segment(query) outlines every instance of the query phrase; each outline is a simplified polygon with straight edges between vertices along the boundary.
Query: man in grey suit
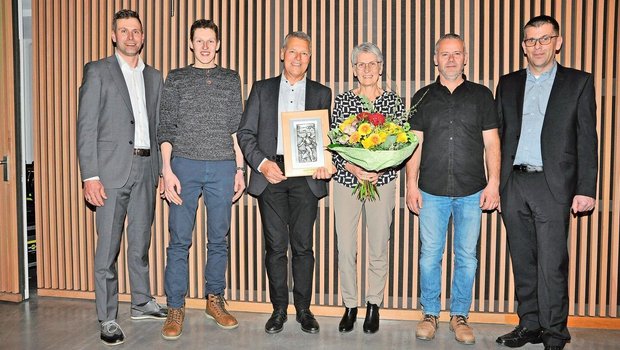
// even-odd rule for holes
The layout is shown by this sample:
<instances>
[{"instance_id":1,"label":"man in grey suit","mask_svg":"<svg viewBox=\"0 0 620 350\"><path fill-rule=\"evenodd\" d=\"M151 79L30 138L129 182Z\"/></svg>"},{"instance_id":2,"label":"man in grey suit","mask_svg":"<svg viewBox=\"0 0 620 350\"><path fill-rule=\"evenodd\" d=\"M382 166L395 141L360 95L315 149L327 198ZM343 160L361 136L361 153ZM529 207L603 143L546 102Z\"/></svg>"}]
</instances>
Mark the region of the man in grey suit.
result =
<instances>
[{"instance_id":1,"label":"man in grey suit","mask_svg":"<svg viewBox=\"0 0 620 350\"><path fill-rule=\"evenodd\" d=\"M306 73L310 60L310 37L304 32L292 32L285 38L280 57L284 64L282 76L255 82L247 102L237 134L238 143L252 170L248 191L252 195L258 197L266 246L265 262L269 280L270 296L274 311L264 328L267 333L279 333L287 319L287 309L289 300L287 254L289 242L292 250L293 293L297 317L303 331L316 334L320 327L309 309L311 298L314 263L313 246L313 225L316 218L318 199L327 195L326 180L331 177L331 171L326 168L319 168L312 176L288 178L284 176L282 128L280 116L282 112L324 109L329 109L331 105L331 89L307 78Z\"/></svg>"},{"instance_id":2,"label":"man in grey suit","mask_svg":"<svg viewBox=\"0 0 620 350\"><path fill-rule=\"evenodd\" d=\"M598 166L595 100L592 74L565 67L556 62L555 55L561 49L563 40L558 23L554 18L542 15L531 19L524 27L522 48L528 59L528 67L501 77L497 86L496 102L501 122L501 165L500 188L502 217L504 221L512 260L518 306L519 325L511 332L498 338L497 342L509 347L520 347L528 343L544 343L546 350L561 350L570 339L567 323L569 306L568 287L568 273L569 259L567 245L570 211L576 214L592 211L595 205Z\"/></svg>"},{"instance_id":3,"label":"man in grey suit","mask_svg":"<svg viewBox=\"0 0 620 350\"><path fill-rule=\"evenodd\" d=\"M85 200L96 209L97 243L95 257L95 290L98 319L101 323L101 340L108 345L115 345L124 342L124 333L116 321L118 306L118 280L116 266L126 215L128 219L127 234L127 256L131 293L131 319L166 319L166 309L155 302L150 292L148 253L159 171L159 157L156 133L160 94L163 84L161 72L144 64L139 54L143 45L144 35L138 13L128 10L121 10L114 15L111 35L116 48L114 55L85 65L82 84L79 94L79 108L77 128L78 155Z\"/></svg>"}]
</instances>

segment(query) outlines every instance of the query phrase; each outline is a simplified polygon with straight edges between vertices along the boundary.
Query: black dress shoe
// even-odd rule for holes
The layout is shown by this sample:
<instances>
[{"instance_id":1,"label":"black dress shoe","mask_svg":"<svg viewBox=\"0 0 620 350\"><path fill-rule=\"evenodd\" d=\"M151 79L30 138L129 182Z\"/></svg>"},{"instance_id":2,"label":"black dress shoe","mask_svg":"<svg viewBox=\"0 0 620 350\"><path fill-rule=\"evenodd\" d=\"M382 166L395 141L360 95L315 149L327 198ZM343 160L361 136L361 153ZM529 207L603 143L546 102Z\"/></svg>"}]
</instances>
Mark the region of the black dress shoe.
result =
<instances>
[{"instance_id":1,"label":"black dress shoe","mask_svg":"<svg viewBox=\"0 0 620 350\"><path fill-rule=\"evenodd\" d=\"M367 308L365 320L363 326L363 331L366 333L376 333L379 329L379 306L375 304L367 303Z\"/></svg>"},{"instance_id":2,"label":"black dress shoe","mask_svg":"<svg viewBox=\"0 0 620 350\"><path fill-rule=\"evenodd\" d=\"M537 344L543 342L542 335L542 329L530 330L526 328L521 326L517 326L513 331L497 338L496 342L505 346L513 348L520 347L528 343Z\"/></svg>"},{"instance_id":3,"label":"black dress shoe","mask_svg":"<svg viewBox=\"0 0 620 350\"><path fill-rule=\"evenodd\" d=\"M287 320L287 315L285 310L281 309L275 309L272 314L268 321L266 322L265 327L265 332L269 334L273 334L281 332L284 324Z\"/></svg>"},{"instance_id":4,"label":"black dress shoe","mask_svg":"<svg viewBox=\"0 0 620 350\"><path fill-rule=\"evenodd\" d=\"M319 325L311 311L308 309L303 309L297 313L296 321L301 324L301 328L303 332L314 334L319 332Z\"/></svg>"},{"instance_id":5,"label":"black dress shoe","mask_svg":"<svg viewBox=\"0 0 620 350\"><path fill-rule=\"evenodd\" d=\"M345 307L345 312L339 324L338 328L339 332L344 333L350 332L352 331L354 327L354 323L356 322L358 309L357 307L353 308L349 308Z\"/></svg>"},{"instance_id":6,"label":"black dress shoe","mask_svg":"<svg viewBox=\"0 0 620 350\"><path fill-rule=\"evenodd\" d=\"M557 346L546 345L545 348L545 350L563 350L564 348L563 344L562 346L559 346L555 345Z\"/></svg>"}]
</instances>

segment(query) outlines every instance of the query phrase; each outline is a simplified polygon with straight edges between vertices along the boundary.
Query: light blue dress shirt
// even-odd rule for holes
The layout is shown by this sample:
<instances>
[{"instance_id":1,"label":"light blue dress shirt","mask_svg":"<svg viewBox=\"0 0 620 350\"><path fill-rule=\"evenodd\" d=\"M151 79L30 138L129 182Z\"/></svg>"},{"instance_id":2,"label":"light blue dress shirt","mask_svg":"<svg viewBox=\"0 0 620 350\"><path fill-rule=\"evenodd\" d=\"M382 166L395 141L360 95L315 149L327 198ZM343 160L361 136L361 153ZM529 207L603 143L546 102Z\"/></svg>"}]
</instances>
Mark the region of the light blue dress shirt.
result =
<instances>
[{"instance_id":1,"label":"light blue dress shirt","mask_svg":"<svg viewBox=\"0 0 620 350\"><path fill-rule=\"evenodd\" d=\"M286 79L284 74L282 74L280 83L278 107L278 126L277 149L276 153L280 155L284 154L282 135L282 112L288 112L305 111L306 81L306 77L297 82L293 85Z\"/></svg>"},{"instance_id":2,"label":"light blue dress shirt","mask_svg":"<svg viewBox=\"0 0 620 350\"><path fill-rule=\"evenodd\" d=\"M543 73L537 78L527 67L527 76L525 88L523 110L521 132L517 150L513 164L520 165L543 166L541 150L541 134L546 111L551 91L555 78L557 70L557 62L553 66L549 71Z\"/></svg>"}]
</instances>

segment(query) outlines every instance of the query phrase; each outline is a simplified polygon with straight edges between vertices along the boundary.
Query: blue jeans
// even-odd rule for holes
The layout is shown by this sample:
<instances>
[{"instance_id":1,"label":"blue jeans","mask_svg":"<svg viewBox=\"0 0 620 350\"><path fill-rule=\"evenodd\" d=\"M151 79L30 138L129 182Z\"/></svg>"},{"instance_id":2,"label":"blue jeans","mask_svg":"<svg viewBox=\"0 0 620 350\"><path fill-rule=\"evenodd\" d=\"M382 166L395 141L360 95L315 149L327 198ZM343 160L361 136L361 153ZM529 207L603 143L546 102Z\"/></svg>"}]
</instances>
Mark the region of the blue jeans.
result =
<instances>
[{"instance_id":1,"label":"blue jeans","mask_svg":"<svg viewBox=\"0 0 620 350\"><path fill-rule=\"evenodd\" d=\"M230 227L234 180L236 169L235 160L213 161L193 160L180 157L174 157L171 162L171 167L181 184L181 191L182 205L176 205L170 202L169 217L169 225L170 239L167 251L167 263L165 273L165 290L168 307L178 308L183 306L188 287L188 263L189 249L191 245L199 197L201 193L207 209L207 254L206 265L204 269L205 285L205 294L222 294L226 286L225 275L228 258L228 235Z\"/></svg>"},{"instance_id":2,"label":"blue jeans","mask_svg":"<svg viewBox=\"0 0 620 350\"><path fill-rule=\"evenodd\" d=\"M454 269L450 299L450 314L467 316L471 305L473 284L477 267L476 248L480 232L481 210L479 206L481 191L469 196L461 197L435 196L421 191L422 199L422 207L420 211L420 230L421 244L420 269L421 303L425 314L439 316L440 308L441 274L441 265L443 252L445 247L449 217L453 215L454 234L453 243L455 258Z\"/></svg>"}]
</instances>

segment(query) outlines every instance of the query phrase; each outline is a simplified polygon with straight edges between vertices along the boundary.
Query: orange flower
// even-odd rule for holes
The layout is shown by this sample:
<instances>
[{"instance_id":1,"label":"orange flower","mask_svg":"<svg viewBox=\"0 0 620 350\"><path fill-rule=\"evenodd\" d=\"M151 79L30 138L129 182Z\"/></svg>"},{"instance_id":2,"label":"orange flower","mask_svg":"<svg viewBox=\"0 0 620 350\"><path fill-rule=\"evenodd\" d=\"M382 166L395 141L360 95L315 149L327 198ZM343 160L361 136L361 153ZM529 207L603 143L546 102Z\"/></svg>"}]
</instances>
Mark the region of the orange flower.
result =
<instances>
[{"instance_id":1,"label":"orange flower","mask_svg":"<svg viewBox=\"0 0 620 350\"><path fill-rule=\"evenodd\" d=\"M360 134L358 132L354 132L354 133L350 135L348 143L349 142L351 144L355 144L359 142L360 140Z\"/></svg>"}]
</instances>

